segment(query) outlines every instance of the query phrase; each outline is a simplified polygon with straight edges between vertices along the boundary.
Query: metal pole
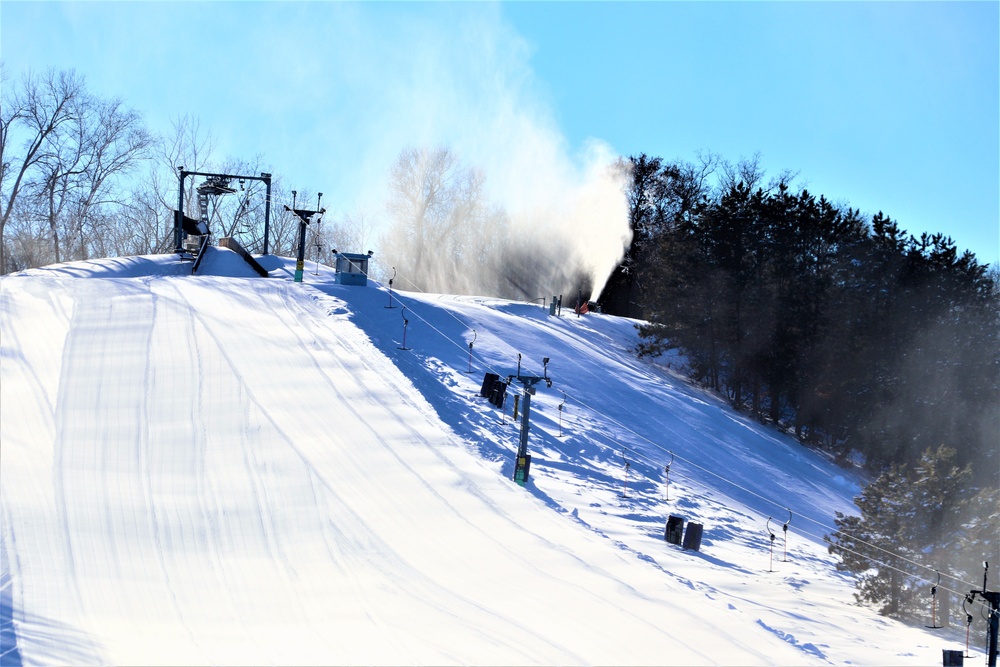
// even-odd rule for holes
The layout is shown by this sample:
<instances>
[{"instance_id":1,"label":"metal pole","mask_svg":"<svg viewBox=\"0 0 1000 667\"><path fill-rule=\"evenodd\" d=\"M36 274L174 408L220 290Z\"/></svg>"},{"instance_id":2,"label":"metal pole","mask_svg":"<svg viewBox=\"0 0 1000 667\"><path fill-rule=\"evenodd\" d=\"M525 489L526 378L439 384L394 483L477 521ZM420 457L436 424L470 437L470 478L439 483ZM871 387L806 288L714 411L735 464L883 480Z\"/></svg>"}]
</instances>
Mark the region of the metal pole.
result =
<instances>
[{"instance_id":1,"label":"metal pole","mask_svg":"<svg viewBox=\"0 0 1000 667\"><path fill-rule=\"evenodd\" d=\"M473 353L474 343L477 338L477 334L475 329L473 329L473 339L468 343L469 353L469 358L468 369L467 373L472 373L473 371L472 362L473 364Z\"/></svg>"},{"instance_id":2,"label":"metal pole","mask_svg":"<svg viewBox=\"0 0 1000 667\"><path fill-rule=\"evenodd\" d=\"M997 667L998 649L998 632L1000 632L1000 592L988 592L984 590L981 595L989 602L991 607L989 624L988 667Z\"/></svg>"},{"instance_id":3,"label":"metal pole","mask_svg":"<svg viewBox=\"0 0 1000 667\"><path fill-rule=\"evenodd\" d=\"M991 592L986 590L987 586L989 563L984 560L983 589L979 593L990 606L990 613L988 629L988 646L987 651L988 667L997 667L998 641L998 632L1000 632L1000 592ZM977 592L973 591L973 597Z\"/></svg>"},{"instance_id":4,"label":"metal pole","mask_svg":"<svg viewBox=\"0 0 1000 667\"><path fill-rule=\"evenodd\" d=\"M964 657L968 658L972 657L969 652L970 637L971 623L973 618L971 614L967 614L967 625L966 640L965 653Z\"/></svg>"},{"instance_id":5,"label":"metal pole","mask_svg":"<svg viewBox=\"0 0 1000 667\"><path fill-rule=\"evenodd\" d=\"M384 307L390 309L394 308L392 301L392 292L393 282L396 275L396 271L395 267L392 267L393 273L388 282L388 305Z\"/></svg>"},{"instance_id":6,"label":"metal pole","mask_svg":"<svg viewBox=\"0 0 1000 667\"><path fill-rule=\"evenodd\" d=\"M184 179L189 176L197 176L216 177L231 180L235 179L263 181L266 185L266 196L263 254L269 254L269 237L271 197L272 174L263 172L258 176L227 174L212 172L186 171L183 167L177 167L180 173L178 201L178 209L179 215L175 216L174 237L175 252L183 252L183 241L184 187Z\"/></svg>"},{"instance_id":7,"label":"metal pole","mask_svg":"<svg viewBox=\"0 0 1000 667\"><path fill-rule=\"evenodd\" d=\"M402 346L399 346L398 349L406 351L410 349L406 345L406 338L407 334L408 320L405 316L406 308L404 307L401 313L403 320L404 325L403 332L403 337Z\"/></svg>"},{"instance_id":8,"label":"metal pole","mask_svg":"<svg viewBox=\"0 0 1000 667\"><path fill-rule=\"evenodd\" d=\"M182 237L183 231L182 227L184 214L184 179L188 173L181 166L179 181L178 206L174 221L174 240L175 252L180 253L183 251L183 239Z\"/></svg>"},{"instance_id":9,"label":"metal pole","mask_svg":"<svg viewBox=\"0 0 1000 667\"><path fill-rule=\"evenodd\" d=\"M304 255L306 231L307 226L305 221L300 219L299 232L299 240L297 254L296 267L294 275L294 282L298 283L302 282L304 267Z\"/></svg>"},{"instance_id":10,"label":"metal pole","mask_svg":"<svg viewBox=\"0 0 1000 667\"><path fill-rule=\"evenodd\" d=\"M672 451L671 454L671 458L670 462L665 465L665 475L666 499L669 503L669 481L670 469L675 457Z\"/></svg>"},{"instance_id":11,"label":"metal pole","mask_svg":"<svg viewBox=\"0 0 1000 667\"><path fill-rule=\"evenodd\" d=\"M788 528L793 517L792 513L789 509L789 520L784 523L782 527L784 535L784 545L783 562L787 562L787 542ZM940 581L940 574L939 576L939 583Z\"/></svg>"},{"instance_id":12,"label":"metal pole","mask_svg":"<svg viewBox=\"0 0 1000 667\"><path fill-rule=\"evenodd\" d=\"M266 186L264 230L263 253L265 255L269 254L269 230L270 220L271 198L271 174L262 173L261 177L264 181Z\"/></svg>"},{"instance_id":13,"label":"metal pole","mask_svg":"<svg viewBox=\"0 0 1000 667\"><path fill-rule=\"evenodd\" d=\"M769 572L773 572L773 551L774 543L776 536L770 528L770 522L772 519L772 517L768 517L767 524L767 530L769 534L770 541Z\"/></svg>"},{"instance_id":14,"label":"metal pole","mask_svg":"<svg viewBox=\"0 0 1000 667\"><path fill-rule=\"evenodd\" d=\"M530 397L531 387L524 386L523 403L520 439L515 466L514 480L520 485L524 486L528 480L528 463L527 448L529 428L530 406Z\"/></svg>"}]
</instances>

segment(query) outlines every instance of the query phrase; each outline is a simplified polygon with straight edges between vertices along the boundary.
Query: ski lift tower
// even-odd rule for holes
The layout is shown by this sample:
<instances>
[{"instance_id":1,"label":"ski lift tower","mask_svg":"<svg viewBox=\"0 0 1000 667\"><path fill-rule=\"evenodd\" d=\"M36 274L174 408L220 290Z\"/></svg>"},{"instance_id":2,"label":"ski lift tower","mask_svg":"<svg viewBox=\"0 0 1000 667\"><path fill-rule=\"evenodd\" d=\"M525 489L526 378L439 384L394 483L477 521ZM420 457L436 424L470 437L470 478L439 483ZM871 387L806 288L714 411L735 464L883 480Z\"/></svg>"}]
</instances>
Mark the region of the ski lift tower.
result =
<instances>
[{"instance_id":1,"label":"ski lift tower","mask_svg":"<svg viewBox=\"0 0 1000 667\"><path fill-rule=\"evenodd\" d=\"M304 261L307 225L314 221L319 222L327 209L319 207L322 193L317 194L317 210L297 209L295 203L297 195L297 191L293 191L293 206L289 208L286 204L284 208L295 215L299 220L299 236L296 266L294 277L294 282L302 282L304 270Z\"/></svg>"},{"instance_id":2,"label":"ski lift tower","mask_svg":"<svg viewBox=\"0 0 1000 667\"><path fill-rule=\"evenodd\" d=\"M519 486L524 486L528 479L531 458L527 451L529 429L530 397L536 393L535 386L540 382L545 382L549 388L552 384L551 379L547 377L547 365L550 358L544 358L543 363L544 369L543 376L521 374L519 361L518 373L508 377L508 383L515 381L521 383L523 395L520 439L515 464L513 479Z\"/></svg>"},{"instance_id":3,"label":"ski lift tower","mask_svg":"<svg viewBox=\"0 0 1000 667\"><path fill-rule=\"evenodd\" d=\"M972 590L966 600L973 601L978 594L988 604L990 612L987 631L988 636L987 663L988 667L997 667L998 651L998 635L1000 635L1000 591L987 591L987 576L989 568L989 563L984 561L983 585L982 590Z\"/></svg>"},{"instance_id":4,"label":"ski lift tower","mask_svg":"<svg viewBox=\"0 0 1000 667\"><path fill-rule=\"evenodd\" d=\"M266 189L263 254L268 254L272 174L263 172L258 176L251 176L193 171L186 171L183 166L179 168L179 185L178 206L174 213L174 251L182 254L185 250L185 240L188 235L207 235L207 197L235 192L234 188L228 187L231 180L258 180L265 183ZM204 176L207 180L197 187L201 220L194 220L184 215L184 182L188 176Z\"/></svg>"}]
</instances>

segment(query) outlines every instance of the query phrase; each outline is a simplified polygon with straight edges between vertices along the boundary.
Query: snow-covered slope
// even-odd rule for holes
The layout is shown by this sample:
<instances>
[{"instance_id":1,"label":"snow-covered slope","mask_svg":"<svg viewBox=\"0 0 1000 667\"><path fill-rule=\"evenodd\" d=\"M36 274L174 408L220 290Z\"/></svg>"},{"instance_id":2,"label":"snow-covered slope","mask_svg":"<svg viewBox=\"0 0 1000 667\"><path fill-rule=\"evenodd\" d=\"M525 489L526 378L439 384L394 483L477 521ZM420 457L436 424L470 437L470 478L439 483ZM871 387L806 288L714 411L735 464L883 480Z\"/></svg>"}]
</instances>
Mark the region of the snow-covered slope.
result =
<instances>
[{"instance_id":1,"label":"snow-covered slope","mask_svg":"<svg viewBox=\"0 0 1000 667\"><path fill-rule=\"evenodd\" d=\"M0 659L3 663L236 664L536 664L935 664L956 639L907 628L852 605L851 582L834 571L821 539L835 510L850 512L858 481L821 457L733 412L661 367L634 358L632 322L600 315L551 317L537 305L464 297L432 296L336 285L325 268L295 285L287 259L265 257L270 279L257 278L232 252L213 249L197 275L171 255L58 265L0 279L0 503ZM553 387L540 386L531 403L531 478L525 489L510 481L518 432L511 419L477 395L485 371L515 374L520 353L523 372L542 374L545 356ZM705 525L701 551L685 551L662 540L669 513ZM772 557L765 524L770 515L778 536ZM786 541L780 527L793 514Z\"/></svg>"}]
</instances>

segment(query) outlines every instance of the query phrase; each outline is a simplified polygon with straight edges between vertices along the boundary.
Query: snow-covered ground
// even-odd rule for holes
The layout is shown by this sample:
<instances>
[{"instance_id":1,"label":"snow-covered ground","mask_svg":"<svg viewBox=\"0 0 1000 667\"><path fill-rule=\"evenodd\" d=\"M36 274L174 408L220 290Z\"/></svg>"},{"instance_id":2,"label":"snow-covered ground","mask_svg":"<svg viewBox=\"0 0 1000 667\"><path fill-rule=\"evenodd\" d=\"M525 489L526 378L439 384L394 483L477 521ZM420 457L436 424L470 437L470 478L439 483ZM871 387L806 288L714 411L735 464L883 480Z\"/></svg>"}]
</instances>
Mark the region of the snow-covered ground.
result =
<instances>
[{"instance_id":1,"label":"snow-covered ground","mask_svg":"<svg viewBox=\"0 0 1000 667\"><path fill-rule=\"evenodd\" d=\"M173 255L61 264L0 279L0 502L0 660L5 664L453 664L940 664L942 649L964 649L964 632L912 629L854 605L852 581L837 572L822 540L836 511L852 512L859 479L777 432L761 427L660 364L636 359L634 322L601 315L551 317L546 307L493 299L387 292L380 286L340 287L326 268L308 265L304 284L293 283L291 260L267 256L268 279L257 278L230 250L211 249L197 277ZM484 372L516 374L519 354L522 373L542 375L545 356L552 387L541 383L531 402L531 478L524 489L511 480L519 433L511 417L512 395L503 413L478 395ZM664 521L672 514L705 526L700 552L665 542ZM771 552L767 519L777 536Z\"/></svg>"}]
</instances>

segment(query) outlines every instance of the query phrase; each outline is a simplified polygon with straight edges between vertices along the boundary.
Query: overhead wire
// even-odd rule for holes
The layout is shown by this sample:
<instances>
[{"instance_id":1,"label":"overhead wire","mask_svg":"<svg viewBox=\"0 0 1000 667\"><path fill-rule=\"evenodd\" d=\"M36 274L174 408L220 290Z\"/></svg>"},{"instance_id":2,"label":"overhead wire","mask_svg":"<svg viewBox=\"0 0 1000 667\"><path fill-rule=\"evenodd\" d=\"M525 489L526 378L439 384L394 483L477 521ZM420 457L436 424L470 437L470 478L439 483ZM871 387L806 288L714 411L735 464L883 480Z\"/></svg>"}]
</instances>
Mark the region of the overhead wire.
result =
<instances>
[{"instance_id":1,"label":"overhead wire","mask_svg":"<svg viewBox=\"0 0 1000 667\"><path fill-rule=\"evenodd\" d=\"M611 421L624 430L643 440L653 446L700 470L721 480L740 490L786 511L792 512L790 508L774 500L761 495L730 479L675 453L609 416L601 413L594 408L576 398L578 403ZM834 530L832 535L838 534L846 536L859 543L909 563L917 567L936 573L937 569L915 561L895 552L890 551L869 542L859 537L841 530ZM823 523L803 512L796 512L796 516L823 527ZM951 574L943 573L943 575L955 581L973 586L975 585ZM909 576L923 577L910 573ZM800 527L799 532L805 532ZM843 548L839 544L837 548Z\"/></svg>"},{"instance_id":2,"label":"overhead wire","mask_svg":"<svg viewBox=\"0 0 1000 667\"><path fill-rule=\"evenodd\" d=\"M667 448L576 397L563 391L565 401L571 399L594 414L599 416L657 449L760 500L790 513L792 509L772 499L755 492L748 488ZM956 582L974 587L976 585L959 577L913 560L903 555L871 543L857 536L841 530L834 530L831 535L842 535L854 541L914 566L946 577ZM872 557L849 548L841 544L836 544L837 548L908 576L929 583L933 583L921 575L905 571ZM459 344L414 310L411 303L408 307L414 316L452 345L464 353L467 348ZM634 458L644 461L656 470L661 464L633 448L629 450ZM501 375L482 355L472 354L488 371ZM819 536L798 527L798 532L822 542L830 542L827 536ZM798 510L795 515L824 528L824 523ZM594 440L595 444L607 450L613 454L618 452L616 448ZM421 288L404 276L398 276L419 292L428 294ZM464 326L469 326L448 309L442 309L458 323ZM965 594L940 585L941 589L960 595ZM385 290L384 286L375 281L379 289ZM397 292L397 299L403 301Z\"/></svg>"},{"instance_id":3,"label":"overhead wire","mask_svg":"<svg viewBox=\"0 0 1000 667\"><path fill-rule=\"evenodd\" d=\"M417 311L413 308L411 303L408 307L415 317L425 324L448 342L464 353L468 350L467 345L462 345L452 339L446 334L432 324ZM504 373L498 373L485 358L473 352L473 357L488 370L502 376ZM444 311L457 322L462 325L468 327L467 323L463 321L455 315L449 309L445 308ZM416 290L427 294L404 276L397 276L413 286ZM397 290L396 295L397 300L403 301ZM379 289L386 289L379 283L378 283Z\"/></svg>"},{"instance_id":4,"label":"overhead wire","mask_svg":"<svg viewBox=\"0 0 1000 667\"><path fill-rule=\"evenodd\" d=\"M885 568L924 582L930 584L935 583L921 576L905 570L879 559L842 545L837 545L838 549L851 554L862 558L869 562L873 563ZM927 567L905 558L896 553L882 549L866 543L867 546L872 546L889 555L922 567ZM963 596L967 595L968 591L964 592L953 589L943 585L937 584L937 588L941 590L947 591L959 596ZM798 532L803 535L822 541L825 538L799 527ZM942 573L942 576L946 576L960 583L969 583L955 577Z\"/></svg>"}]
</instances>

